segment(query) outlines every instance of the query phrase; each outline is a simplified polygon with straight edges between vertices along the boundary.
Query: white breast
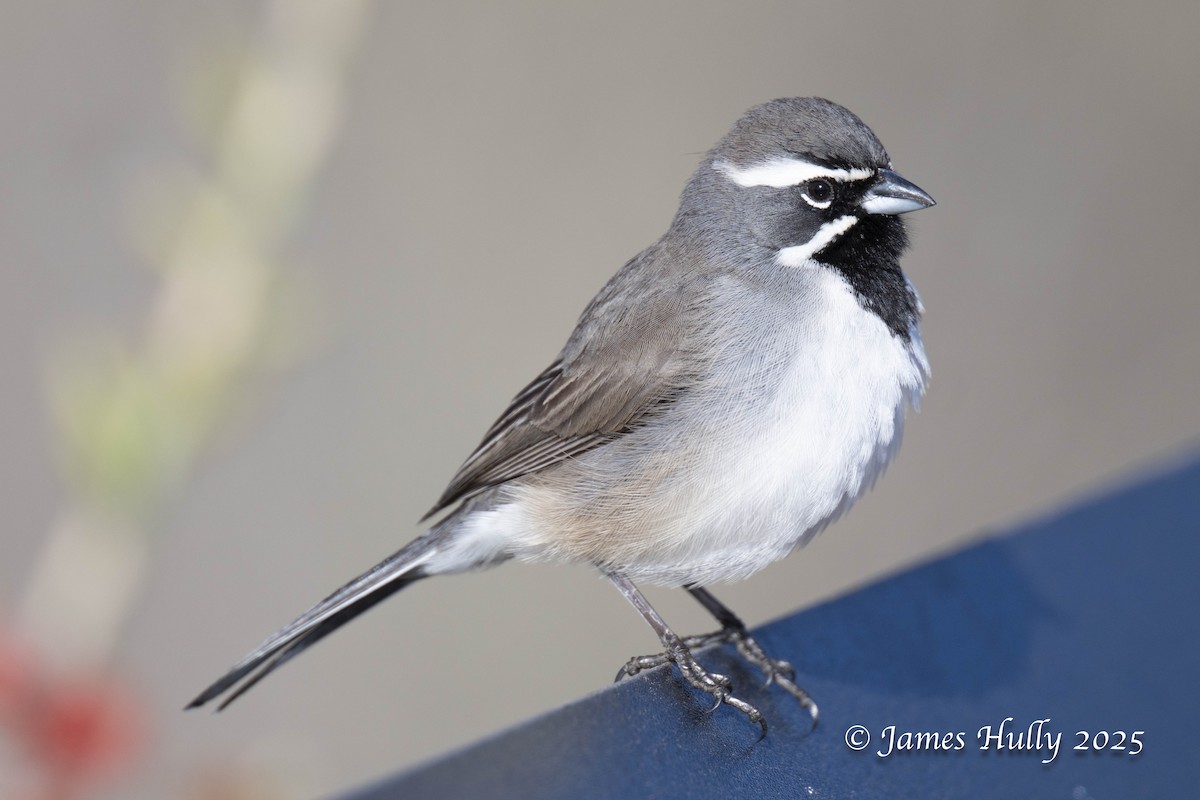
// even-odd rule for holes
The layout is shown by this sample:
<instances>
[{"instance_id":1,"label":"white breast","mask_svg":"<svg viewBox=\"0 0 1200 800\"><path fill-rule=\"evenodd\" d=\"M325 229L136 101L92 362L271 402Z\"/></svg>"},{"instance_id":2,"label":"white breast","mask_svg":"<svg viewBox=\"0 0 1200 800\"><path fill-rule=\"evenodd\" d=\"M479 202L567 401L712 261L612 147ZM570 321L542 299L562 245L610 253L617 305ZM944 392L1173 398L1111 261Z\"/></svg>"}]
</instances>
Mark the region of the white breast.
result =
<instances>
[{"instance_id":1,"label":"white breast","mask_svg":"<svg viewBox=\"0 0 1200 800\"><path fill-rule=\"evenodd\" d=\"M762 417L742 421L743 445L726 465L726 489L737 499L723 515L722 522L707 528L714 555L706 565L718 581L744 577L802 545L842 513L877 480L899 447L906 407L919 403L928 375L928 363L916 328L907 342L894 335L878 316L863 309L844 278L829 269L817 268L817 302L805 325L795 328L791 358ZM756 530L750 534L737 520L749 520Z\"/></svg>"},{"instance_id":2,"label":"white breast","mask_svg":"<svg viewBox=\"0 0 1200 800\"><path fill-rule=\"evenodd\" d=\"M920 400L929 369L916 329L907 343L894 335L878 316L863 309L846 281L833 270L812 265L800 293L764 307L761 295L738 298L747 288L734 283L719 290L728 307L714 317L715 367L709 377L659 420L592 451L537 480L510 487L507 501L471 523L476 532L526 560L585 561L622 570L633 580L669 585L698 584L743 579L804 543L854 502L880 475L898 447L906 406Z\"/></svg>"}]
</instances>

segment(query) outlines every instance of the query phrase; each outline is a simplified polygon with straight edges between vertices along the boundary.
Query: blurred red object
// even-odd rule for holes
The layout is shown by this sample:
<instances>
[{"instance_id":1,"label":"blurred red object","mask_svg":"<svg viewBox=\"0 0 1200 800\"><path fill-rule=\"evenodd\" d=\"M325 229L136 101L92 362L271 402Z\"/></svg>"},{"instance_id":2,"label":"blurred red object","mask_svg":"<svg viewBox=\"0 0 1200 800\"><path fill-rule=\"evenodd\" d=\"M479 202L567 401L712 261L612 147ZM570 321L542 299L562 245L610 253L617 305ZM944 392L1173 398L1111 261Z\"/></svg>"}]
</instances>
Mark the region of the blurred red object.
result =
<instances>
[{"instance_id":1,"label":"blurred red object","mask_svg":"<svg viewBox=\"0 0 1200 800\"><path fill-rule=\"evenodd\" d=\"M26 740L35 758L56 774L84 782L115 778L127 771L136 761L144 742L145 723L137 701L125 687L116 681L92 678L51 687L26 729Z\"/></svg>"},{"instance_id":2,"label":"blurred red object","mask_svg":"<svg viewBox=\"0 0 1200 800\"><path fill-rule=\"evenodd\" d=\"M54 799L84 797L97 785L121 777L134 766L146 745L148 724L134 692L118 679L101 673L91 673L63 679L49 673L31 648L0 628L0 727L8 732L19 753L28 758L28 770L45 789L43 796ZM0 794L8 789L0 780Z\"/></svg>"}]
</instances>

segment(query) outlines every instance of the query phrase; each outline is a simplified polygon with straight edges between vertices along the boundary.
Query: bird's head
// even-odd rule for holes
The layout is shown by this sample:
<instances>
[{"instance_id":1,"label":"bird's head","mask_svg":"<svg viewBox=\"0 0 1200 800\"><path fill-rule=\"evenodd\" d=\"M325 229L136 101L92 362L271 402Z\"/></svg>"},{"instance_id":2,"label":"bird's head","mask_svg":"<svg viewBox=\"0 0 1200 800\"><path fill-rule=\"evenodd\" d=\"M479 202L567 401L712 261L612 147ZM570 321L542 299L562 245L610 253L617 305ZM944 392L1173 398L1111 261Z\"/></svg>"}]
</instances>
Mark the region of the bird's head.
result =
<instances>
[{"instance_id":1,"label":"bird's head","mask_svg":"<svg viewBox=\"0 0 1200 800\"><path fill-rule=\"evenodd\" d=\"M748 239L771 252L776 264L799 268L815 262L852 271L872 264L895 264L908 242L900 214L934 205L931 196L893 171L890 158L877 137L856 115L838 104L819 98L790 98L771 101L750 109L709 153L685 193L680 218L690 216L719 234Z\"/></svg>"}]
</instances>

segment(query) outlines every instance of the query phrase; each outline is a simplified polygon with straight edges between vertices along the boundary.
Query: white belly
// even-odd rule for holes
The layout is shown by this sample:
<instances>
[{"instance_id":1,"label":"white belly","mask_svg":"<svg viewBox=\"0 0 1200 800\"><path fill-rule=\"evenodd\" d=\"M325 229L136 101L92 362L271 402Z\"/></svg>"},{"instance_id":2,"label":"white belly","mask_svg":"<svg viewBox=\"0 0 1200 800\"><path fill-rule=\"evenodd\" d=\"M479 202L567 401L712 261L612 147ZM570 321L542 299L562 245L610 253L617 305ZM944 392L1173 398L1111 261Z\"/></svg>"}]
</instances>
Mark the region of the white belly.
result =
<instances>
[{"instance_id":1,"label":"white belly","mask_svg":"<svg viewBox=\"0 0 1200 800\"><path fill-rule=\"evenodd\" d=\"M507 501L474 522L479 532L509 542L512 554L531 560L586 561L625 572L631 579L668 585L701 584L742 579L788 554L848 508L879 476L898 447L906 406L920 400L929 369L916 330L908 343L895 336L877 316L862 309L844 278L820 268L795 317L738 322L745 330L770 332L769 337L747 343L719 358L719 369L660 420L586 454L544 478L510 488Z\"/></svg>"}]
</instances>

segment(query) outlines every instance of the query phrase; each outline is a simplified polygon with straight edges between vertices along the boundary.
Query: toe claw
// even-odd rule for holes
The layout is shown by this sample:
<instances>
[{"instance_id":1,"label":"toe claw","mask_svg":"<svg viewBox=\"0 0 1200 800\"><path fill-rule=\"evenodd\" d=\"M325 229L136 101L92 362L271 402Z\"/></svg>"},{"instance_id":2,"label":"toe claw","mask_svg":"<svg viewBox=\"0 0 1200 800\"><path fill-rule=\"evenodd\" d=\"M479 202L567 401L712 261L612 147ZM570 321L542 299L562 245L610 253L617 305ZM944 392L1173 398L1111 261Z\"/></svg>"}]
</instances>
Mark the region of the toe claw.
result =
<instances>
[{"instance_id":1,"label":"toe claw","mask_svg":"<svg viewBox=\"0 0 1200 800\"><path fill-rule=\"evenodd\" d=\"M763 649L745 630L739 629L734 631L730 638L743 658L760 669L766 676L766 687L775 683L797 699L804 708L809 712L812 719L812 730L816 727L819 715L817 707L809 694L794 683L796 676L795 668L788 661L770 658Z\"/></svg>"},{"instance_id":2,"label":"toe claw","mask_svg":"<svg viewBox=\"0 0 1200 800\"><path fill-rule=\"evenodd\" d=\"M759 724L761 729L761 737L765 737L767 730L767 724L764 715L755 707L744 701L732 696L725 698L724 702L742 712L750 722Z\"/></svg>"}]
</instances>

